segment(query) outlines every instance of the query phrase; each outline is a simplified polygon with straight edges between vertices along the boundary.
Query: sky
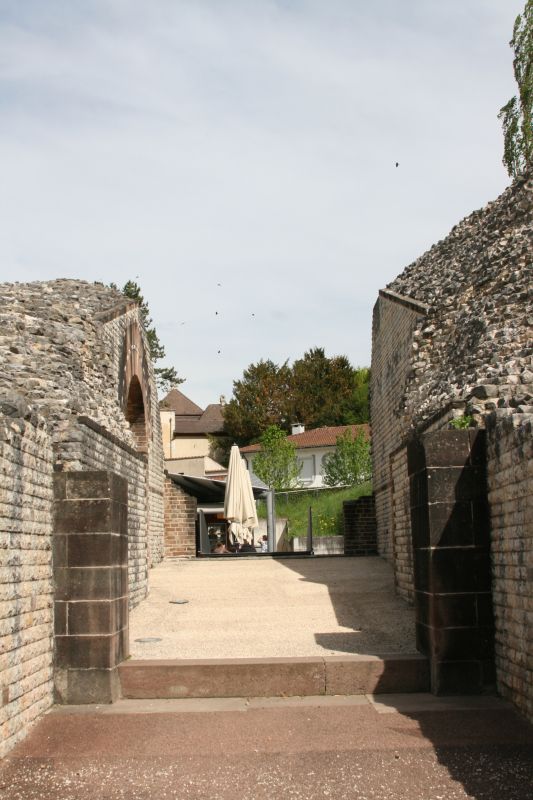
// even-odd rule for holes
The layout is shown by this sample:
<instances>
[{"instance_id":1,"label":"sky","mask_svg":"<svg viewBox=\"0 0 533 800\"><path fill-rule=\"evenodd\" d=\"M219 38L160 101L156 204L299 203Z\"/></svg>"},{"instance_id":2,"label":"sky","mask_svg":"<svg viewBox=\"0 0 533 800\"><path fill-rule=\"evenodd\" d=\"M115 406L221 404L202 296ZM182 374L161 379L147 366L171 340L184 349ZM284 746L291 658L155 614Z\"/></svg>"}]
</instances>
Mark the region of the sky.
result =
<instances>
[{"instance_id":1,"label":"sky","mask_svg":"<svg viewBox=\"0 0 533 800\"><path fill-rule=\"evenodd\" d=\"M33 281L67 277L123 285L129 278L139 282L167 357L160 365L174 366L186 382L179 388L202 407L232 394L233 383L250 363L269 358L278 364L298 358L312 347L324 347L328 355L347 355L355 366L370 365L372 309L379 291L466 215L498 196L510 182L502 163L503 140L497 111L516 92L509 43L515 16L523 10L523 0L144 0L0 0L0 281Z\"/></svg>"}]
</instances>

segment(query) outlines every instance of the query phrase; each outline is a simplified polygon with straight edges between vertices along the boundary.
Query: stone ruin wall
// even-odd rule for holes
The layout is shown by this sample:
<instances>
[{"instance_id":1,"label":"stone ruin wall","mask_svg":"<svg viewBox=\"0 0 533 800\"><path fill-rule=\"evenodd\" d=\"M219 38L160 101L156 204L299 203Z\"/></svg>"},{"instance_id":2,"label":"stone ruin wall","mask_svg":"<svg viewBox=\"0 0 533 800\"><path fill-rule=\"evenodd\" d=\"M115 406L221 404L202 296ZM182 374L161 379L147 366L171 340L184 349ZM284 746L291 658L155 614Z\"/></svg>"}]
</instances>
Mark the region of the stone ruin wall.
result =
<instances>
[{"instance_id":1,"label":"stone ruin wall","mask_svg":"<svg viewBox=\"0 0 533 800\"><path fill-rule=\"evenodd\" d=\"M479 418L497 408L509 407L519 410L533 403L533 369L531 361L531 333L533 322L533 308L531 303L533 235L532 191L533 181L530 175L518 180L496 200L468 217L452 229L449 235L406 269L387 289L429 306L426 316L418 322L412 343L411 368L403 397L398 398L398 411L405 414L417 426L425 426L450 403L455 402L464 412Z\"/></svg>"},{"instance_id":2,"label":"stone ruin wall","mask_svg":"<svg viewBox=\"0 0 533 800\"><path fill-rule=\"evenodd\" d=\"M452 417L471 413L482 426L484 416L499 407L512 407L518 412L527 411L533 400L533 366L531 360L531 331L533 312L528 295L533 279L531 270L532 234L531 177L521 177L495 201L456 225L447 237L412 264L381 293L374 309L371 390L372 441L379 553L394 561L398 590L406 599L412 598L412 556L408 541L410 527L405 442L411 430L432 430L445 426Z\"/></svg>"},{"instance_id":3,"label":"stone ruin wall","mask_svg":"<svg viewBox=\"0 0 533 800\"><path fill-rule=\"evenodd\" d=\"M147 563L150 568L160 562L164 556L164 510L163 506L164 484L164 461L161 426L161 420L153 365L149 357L146 361L148 390L150 394L147 412L149 415L148 426L150 437L148 442L146 491L148 495L147 520ZM134 308L106 323L103 328L103 333L113 357L113 374L119 374L121 366L122 350L126 329L133 323L139 323L138 309ZM138 326L143 338L144 351L148 354L149 350L142 326Z\"/></svg>"},{"instance_id":4,"label":"stone ruin wall","mask_svg":"<svg viewBox=\"0 0 533 800\"><path fill-rule=\"evenodd\" d=\"M135 452L135 440L119 401L121 374L123 370L125 333L130 325L136 325L142 337L142 349L148 352L145 336L140 325L137 305L118 292L102 285L70 280L59 280L41 283L0 285L0 361L0 392L21 394L46 417L53 441L55 468L64 470L113 469L128 480L130 501L130 601L133 606L147 594L148 568L163 558L163 458L160 421L153 368L149 358L142 361L146 368L146 409L150 434L147 456Z\"/></svg>"},{"instance_id":5,"label":"stone ruin wall","mask_svg":"<svg viewBox=\"0 0 533 800\"><path fill-rule=\"evenodd\" d=\"M533 723L533 414L514 414L508 410L492 413L487 422L487 463L489 502L491 510L491 545L497 681L500 693L517 705Z\"/></svg>"},{"instance_id":6,"label":"stone ruin wall","mask_svg":"<svg viewBox=\"0 0 533 800\"><path fill-rule=\"evenodd\" d=\"M399 594L407 600L412 600L412 550L410 542L409 481L407 471L407 452L405 446L401 446L409 427L407 417L398 413L398 399L401 395L411 367L411 348L414 331L420 319L426 312L426 307L406 300L391 293L382 292L374 308L373 319L373 340L371 382L372 447L373 479L376 508L378 552L394 564L396 584Z\"/></svg>"},{"instance_id":7,"label":"stone ruin wall","mask_svg":"<svg viewBox=\"0 0 533 800\"><path fill-rule=\"evenodd\" d=\"M53 458L52 443L43 418L31 413L23 403L15 404L0 404L0 743L0 759L24 735L29 725L53 704L53 585L52 562L52 506L53 496L52 473Z\"/></svg>"},{"instance_id":8,"label":"stone ruin wall","mask_svg":"<svg viewBox=\"0 0 533 800\"><path fill-rule=\"evenodd\" d=\"M119 399L121 371L124 367L125 330L133 324L140 327L137 307L117 292L96 284L63 280L44 283L0 285L0 697L1 757L27 730L28 725L49 707L53 700L52 482L54 469L69 471L100 469L112 470L128 479L129 509L129 576L131 605L135 605L146 595L148 568L163 557L163 456L156 390L151 362L145 358L150 409L148 454L139 453ZM147 352L143 331L140 349Z\"/></svg>"},{"instance_id":9,"label":"stone ruin wall","mask_svg":"<svg viewBox=\"0 0 533 800\"><path fill-rule=\"evenodd\" d=\"M445 427L455 416L472 415L477 425L484 427L487 422L489 499L491 510L491 547L496 624L496 652L498 688L531 718L533 677L531 672L532 610L531 574L533 529L531 471L531 414L533 410L533 363L532 344L533 308L531 303L533 235L532 230L531 175L522 176L494 202L460 222L450 234L409 267L381 293L374 310L371 404L379 547L382 554L393 559L398 590L407 600L412 597L412 561L405 452L406 438L415 430L427 432Z\"/></svg>"}]
</instances>

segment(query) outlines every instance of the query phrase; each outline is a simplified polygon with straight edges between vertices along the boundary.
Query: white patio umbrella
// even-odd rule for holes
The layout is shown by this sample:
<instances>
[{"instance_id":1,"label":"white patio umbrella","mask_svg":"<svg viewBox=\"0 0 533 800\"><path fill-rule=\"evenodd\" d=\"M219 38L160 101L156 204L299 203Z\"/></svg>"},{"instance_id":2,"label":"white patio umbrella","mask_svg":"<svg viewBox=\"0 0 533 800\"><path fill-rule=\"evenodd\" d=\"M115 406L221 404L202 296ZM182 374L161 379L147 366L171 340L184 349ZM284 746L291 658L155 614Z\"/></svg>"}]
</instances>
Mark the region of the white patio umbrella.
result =
<instances>
[{"instance_id":1,"label":"white patio umbrella","mask_svg":"<svg viewBox=\"0 0 533 800\"><path fill-rule=\"evenodd\" d=\"M252 531L258 524L255 502L249 474L243 463L238 446L234 445L231 449L226 484L226 488L224 504L224 515L230 524L230 530L239 542L243 543L245 534Z\"/></svg>"}]
</instances>

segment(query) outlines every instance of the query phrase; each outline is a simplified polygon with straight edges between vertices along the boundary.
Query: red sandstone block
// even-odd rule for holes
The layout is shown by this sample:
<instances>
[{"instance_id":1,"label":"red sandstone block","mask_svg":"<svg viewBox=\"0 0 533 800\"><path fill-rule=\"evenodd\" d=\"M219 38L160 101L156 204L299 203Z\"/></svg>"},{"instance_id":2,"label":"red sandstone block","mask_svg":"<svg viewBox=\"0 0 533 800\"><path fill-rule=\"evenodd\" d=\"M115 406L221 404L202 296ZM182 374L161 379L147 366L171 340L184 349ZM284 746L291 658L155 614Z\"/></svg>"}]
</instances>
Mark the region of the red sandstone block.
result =
<instances>
[{"instance_id":1,"label":"red sandstone block","mask_svg":"<svg viewBox=\"0 0 533 800\"><path fill-rule=\"evenodd\" d=\"M130 661L121 665L120 672L123 696L137 698L222 697L247 696L324 695L324 665L322 658L278 658L274 659L243 659L152 661Z\"/></svg>"}]
</instances>

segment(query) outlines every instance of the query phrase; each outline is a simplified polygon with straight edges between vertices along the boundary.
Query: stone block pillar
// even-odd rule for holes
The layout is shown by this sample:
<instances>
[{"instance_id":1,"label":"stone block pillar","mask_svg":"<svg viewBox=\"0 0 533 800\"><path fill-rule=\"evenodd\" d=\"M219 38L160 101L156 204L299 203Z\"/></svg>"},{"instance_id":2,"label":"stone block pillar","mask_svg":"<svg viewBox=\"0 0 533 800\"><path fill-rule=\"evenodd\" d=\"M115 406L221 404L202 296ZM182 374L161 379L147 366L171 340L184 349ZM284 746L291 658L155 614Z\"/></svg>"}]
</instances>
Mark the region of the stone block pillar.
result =
<instances>
[{"instance_id":1,"label":"stone block pillar","mask_svg":"<svg viewBox=\"0 0 533 800\"><path fill-rule=\"evenodd\" d=\"M409 444L408 455L418 649L430 659L432 692L436 694L470 693L482 691L483 687L494 682L493 626L490 554L490 527L487 498L485 446L485 431L444 430L427 434Z\"/></svg>"},{"instance_id":2,"label":"stone block pillar","mask_svg":"<svg viewBox=\"0 0 533 800\"><path fill-rule=\"evenodd\" d=\"M55 588L55 686L56 702L73 704L114 702L119 696L118 664L128 656L128 562L127 481L108 471L57 473L55 477L53 556Z\"/></svg>"}]
</instances>

